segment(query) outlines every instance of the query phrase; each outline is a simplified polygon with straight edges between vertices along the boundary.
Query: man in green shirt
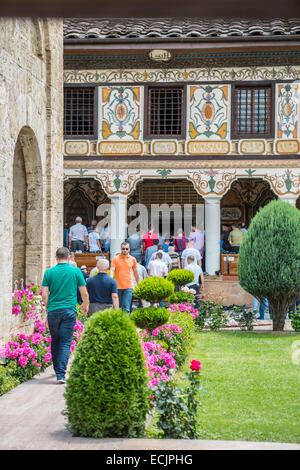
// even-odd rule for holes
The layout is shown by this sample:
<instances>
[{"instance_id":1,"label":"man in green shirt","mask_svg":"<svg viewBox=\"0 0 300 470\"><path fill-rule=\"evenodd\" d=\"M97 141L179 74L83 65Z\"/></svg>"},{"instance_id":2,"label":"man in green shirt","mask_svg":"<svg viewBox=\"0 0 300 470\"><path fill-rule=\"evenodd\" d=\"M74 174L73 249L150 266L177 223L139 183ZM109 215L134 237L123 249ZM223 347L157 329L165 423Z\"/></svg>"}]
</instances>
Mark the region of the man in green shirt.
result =
<instances>
[{"instance_id":1,"label":"man in green shirt","mask_svg":"<svg viewBox=\"0 0 300 470\"><path fill-rule=\"evenodd\" d=\"M82 306L83 311L87 314L89 306L89 299L84 278L82 272L77 268L70 265L69 262L70 253L67 247L63 247L56 250L56 258L57 262L56 266L46 270L42 283L42 295L48 314L48 321L51 338L51 349L53 365L57 378L58 383L65 383L65 375L70 353L70 349L76 318L77 291L78 287L83 301Z\"/></svg>"}]
</instances>

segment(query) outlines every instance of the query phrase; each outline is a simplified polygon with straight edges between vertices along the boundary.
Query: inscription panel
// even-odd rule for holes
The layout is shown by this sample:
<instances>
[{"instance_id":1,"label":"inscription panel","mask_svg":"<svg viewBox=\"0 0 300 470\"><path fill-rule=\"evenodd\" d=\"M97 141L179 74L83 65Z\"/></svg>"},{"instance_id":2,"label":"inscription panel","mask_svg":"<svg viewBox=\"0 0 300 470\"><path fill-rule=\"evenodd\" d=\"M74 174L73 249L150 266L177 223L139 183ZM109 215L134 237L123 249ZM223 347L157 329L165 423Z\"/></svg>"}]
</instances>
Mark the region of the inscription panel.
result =
<instances>
[{"instance_id":1,"label":"inscription panel","mask_svg":"<svg viewBox=\"0 0 300 470\"><path fill-rule=\"evenodd\" d=\"M261 140L242 140L244 141L240 141L240 153L247 154L261 154L265 153L265 141Z\"/></svg>"},{"instance_id":2,"label":"inscription panel","mask_svg":"<svg viewBox=\"0 0 300 470\"><path fill-rule=\"evenodd\" d=\"M121 141L115 142L112 141L108 142L99 142L98 147L98 153L101 155L106 155L110 156L119 155L141 155L143 152L143 144L140 142L132 142L134 141L126 142L119 142Z\"/></svg>"},{"instance_id":3,"label":"inscription panel","mask_svg":"<svg viewBox=\"0 0 300 470\"><path fill-rule=\"evenodd\" d=\"M276 152L279 154L294 154L299 152L299 141L297 140L278 140L276 143Z\"/></svg>"},{"instance_id":4,"label":"inscription panel","mask_svg":"<svg viewBox=\"0 0 300 470\"><path fill-rule=\"evenodd\" d=\"M189 141L187 144L187 153L191 155L200 155L204 154L219 155L219 154L224 155L228 154L230 150L230 143L227 141Z\"/></svg>"},{"instance_id":5,"label":"inscription panel","mask_svg":"<svg viewBox=\"0 0 300 470\"><path fill-rule=\"evenodd\" d=\"M177 142L173 141L153 141L152 144L152 153L156 155L175 155L177 152Z\"/></svg>"},{"instance_id":6,"label":"inscription panel","mask_svg":"<svg viewBox=\"0 0 300 470\"><path fill-rule=\"evenodd\" d=\"M74 156L85 155L89 154L89 141L78 141L74 140L72 141L65 141L65 154L69 156Z\"/></svg>"}]
</instances>

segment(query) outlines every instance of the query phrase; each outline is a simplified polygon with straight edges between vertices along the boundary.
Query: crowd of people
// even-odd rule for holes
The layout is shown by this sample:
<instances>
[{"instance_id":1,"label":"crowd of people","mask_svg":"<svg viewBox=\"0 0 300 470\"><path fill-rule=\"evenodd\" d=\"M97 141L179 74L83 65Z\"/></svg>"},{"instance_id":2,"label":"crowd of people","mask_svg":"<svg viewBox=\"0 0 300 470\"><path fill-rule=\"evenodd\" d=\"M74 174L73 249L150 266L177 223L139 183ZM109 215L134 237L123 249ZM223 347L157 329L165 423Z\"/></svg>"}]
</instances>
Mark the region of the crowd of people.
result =
<instances>
[{"instance_id":1,"label":"crowd of people","mask_svg":"<svg viewBox=\"0 0 300 470\"><path fill-rule=\"evenodd\" d=\"M66 247L59 248L56 252L57 265L46 270L42 283L42 295L48 314L48 322L52 340L51 349L53 364L58 383L65 383L65 376L76 317L76 307L79 299L83 312L89 315L108 308L122 309L130 315L132 309L134 288L140 281L148 276L166 277L172 268L183 266L194 274L194 280L188 285L199 293L200 286L204 287L204 279L201 264L202 257L200 252L194 245L194 237L179 244L181 251L181 257L174 246L170 246L169 239L162 244L154 230L150 228L143 238L146 257L146 267L141 263L142 259L132 255L130 241L122 242L120 248L120 253L113 257L110 264L106 258L98 258L95 272L88 273L84 267L77 268L74 254ZM78 226L72 233L85 235L85 230ZM81 240L71 240L71 248L81 247L77 242ZM172 258L172 254L176 254L176 264ZM139 299L139 307L143 300ZM78 224L83 225L78 220ZM182 242L183 234L180 238Z\"/></svg>"},{"instance_id":2,"label":"crowd of people","mask_svg":"<svg viewBox=\"0 0 300 470\"><path fill-rule=\"evenodd\" d=\"M111 267L107 259L103 259L99 256L97 267L92 269L89 274L85 266L81 266L81 270L87 282L87 286L90 297L90 308L89 313L107 308L108 306L119 307L130 313L132 309L133 299L133 289L139 281L149 276L166 277L171 270L183 268L190 270L194 275L194 280L190 285L198 294L201 288L204 288L204 277L202 267L202 263L204 251L204 233L193 224L188 239L181 228L174 237L167 236L161 237L152 226L143 236L137 231L129 236L125 242L121 244L120 252L111 259ZM96 229L97 221L92 221L90 228L83 226L81 218L77 217L75 223L70 229L68 235L68 249L72 250L70 254L70 264L76 267L74 252L81 252L87 249L92 252L101 254L106 251L109 244L109 238L105 239L107 243L106 247ZM78 303L82 302L80 291L78 293ZM108 281L108 272L113 283ZM109 228L105 230L109 233ZM141 299L138 304L142 304Z\"/></svg>"}]
</instances>

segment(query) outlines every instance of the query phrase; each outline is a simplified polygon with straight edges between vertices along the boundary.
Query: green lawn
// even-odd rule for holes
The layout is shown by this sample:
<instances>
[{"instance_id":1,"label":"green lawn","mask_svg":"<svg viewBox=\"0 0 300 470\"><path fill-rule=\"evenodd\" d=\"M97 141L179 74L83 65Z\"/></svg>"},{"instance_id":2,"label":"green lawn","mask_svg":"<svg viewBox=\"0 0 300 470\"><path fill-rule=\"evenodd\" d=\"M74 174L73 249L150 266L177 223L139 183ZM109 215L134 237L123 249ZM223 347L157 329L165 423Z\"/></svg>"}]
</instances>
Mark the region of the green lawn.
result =
<instances>
[{"instance_id":1,"label":"green lawn","mask_svg":"<svg viewBox=\"0 0 300 470\"><path fill-rule=\"evenodd\" d=\"M282 334L227 331L225 332L205 332L197 334L195 344L189 359L199 359L203 363L202 376L203 391L201 393L201 404L198 421L199 425L199 438L206 439L240 440L290 442L300 442L300 365L294 365L291 360L291 347L293 342L300 339L300 334Z\"/></svg>"}]
</instances>

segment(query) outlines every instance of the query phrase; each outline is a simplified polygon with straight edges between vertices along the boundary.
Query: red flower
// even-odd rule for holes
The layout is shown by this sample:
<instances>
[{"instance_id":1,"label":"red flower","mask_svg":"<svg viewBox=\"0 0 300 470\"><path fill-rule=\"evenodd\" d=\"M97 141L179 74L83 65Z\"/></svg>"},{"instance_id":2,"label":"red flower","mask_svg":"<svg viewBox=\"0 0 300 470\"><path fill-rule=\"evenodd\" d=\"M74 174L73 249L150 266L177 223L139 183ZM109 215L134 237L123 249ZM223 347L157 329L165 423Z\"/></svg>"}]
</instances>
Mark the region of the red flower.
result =
<instances>
[{"instance_id":1,"label":"red flower","mask_svg":"<svg viewBox=\"0 0 300 470\"><path fill-rule=\"evenodd\" d=\"M201 362L196 360L192 360L190 363L190 369L193 371L199 372L201 370L202 366Z\"/></svg>"}]
</instances>

